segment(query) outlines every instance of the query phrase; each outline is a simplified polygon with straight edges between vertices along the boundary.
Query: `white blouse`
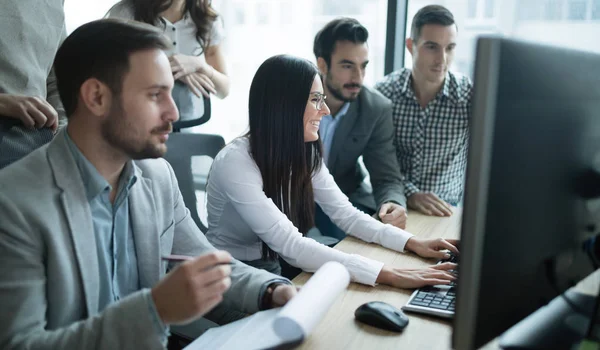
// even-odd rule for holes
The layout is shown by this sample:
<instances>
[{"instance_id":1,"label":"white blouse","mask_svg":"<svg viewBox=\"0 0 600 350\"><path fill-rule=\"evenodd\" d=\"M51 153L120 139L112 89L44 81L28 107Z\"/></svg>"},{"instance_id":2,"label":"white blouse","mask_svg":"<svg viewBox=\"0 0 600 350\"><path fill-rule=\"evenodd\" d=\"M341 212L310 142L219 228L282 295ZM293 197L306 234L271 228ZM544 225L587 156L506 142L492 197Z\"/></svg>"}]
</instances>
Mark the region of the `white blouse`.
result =
<instances>
[{"instance_id":1,"label":"white blouse","mask_svg":"<svg viewBox=\"0 0 600 350\"><path fill-rule=\"evenodd\" d=\"M174 54L181 54L189 56L196 56L202 61L206 62L205 55L200 44L196 36L197 28L190 15L186 12L182 19L173 24L164 17L160 17L164 22L165 26L159 26L163 31L164 35L170 40L173 46L166 54L170 56ZM174 85L173 96L180 113L180 120L196 119L204 114L204 103L202 99L195 96L183 83ZM133 8L125 1L121 1L113 6L104 17L134 20ZM218 17L213 24L209 35L210 39L209 46L216 46L220 44L224 37L224 31L221 17Z\"/></svg>"},{"instance_id":2,"label":"white blouse","mask_svg":"<svg viewBox=\"0 0 600 350\"><path fill-rule=\"evenodd\" d=\"M180 21L173 23L161 16L166 25L160 29L163 29L164 35L173 43L173 50L168 52L168 56L177 53L190 56L196 56L203 57L204 53L201 46L196 37L197 28L190 15L187 12ZM120 1L111 8L104 17L119 18L133 20L134 18L133 10L126 1ZM217 17L210 32L210 46L215 46L220 44L224 36L224 31L221 17Z\"/></svg>"},{"instance_id":3,"label":"white blouse","mask_svg":"<svg viewBox=\"0 0 600 350\"><path fill-rule=\"evenodd\" d=\"M260 259L263 240L274 251L290 264L312 273L327 261L336 261L342 263L349 271L353 281L373 286L384 264L355 254L348 254L321 244L310 238L303 237L294 225L264 193L262 179L259 169L251 156L248 139L243 137L235 140L219 152L212 165L207 188L208 231L206 236L216 248L229 251L235 259L248 261ZM367 242L373 242L397 251L402 251L411 234L394 226L382 223L353 207L338 187L323 164L312 180L315 200L336 225L349 234Z\"/></svg>"}]
</instances>

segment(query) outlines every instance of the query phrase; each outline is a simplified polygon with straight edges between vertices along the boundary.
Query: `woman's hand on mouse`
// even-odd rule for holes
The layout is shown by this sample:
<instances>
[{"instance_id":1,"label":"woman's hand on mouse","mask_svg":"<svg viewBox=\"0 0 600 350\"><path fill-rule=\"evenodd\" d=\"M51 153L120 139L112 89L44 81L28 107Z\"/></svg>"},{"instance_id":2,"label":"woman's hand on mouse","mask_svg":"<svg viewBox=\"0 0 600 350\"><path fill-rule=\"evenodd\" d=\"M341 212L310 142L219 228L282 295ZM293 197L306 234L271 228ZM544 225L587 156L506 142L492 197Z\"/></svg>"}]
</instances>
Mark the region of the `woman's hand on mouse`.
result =
<instances>
[{"instance_id":1,"label":"woman's hand on mouse","mask_svg":"<svg viewBox=\"0 0 600 350\"><path fill-rule=\"evenodd\" d=\"M432 239L421 239L413 236L406 242L405 249L413 252L422 257L427 258L446 259L450 257L446 251L446 249L456 254L460 254L456 247L459 241L454 239L449 239L447 240L442 238Z\"/></svg>"},{"instance_id":2,"label":"woman's hand on mouse","mask_svg":"<svg viewBox=\"0 0 600 350\"><path fill-rule=\"evenodd\" d=\"M429 285L439 285L450 284L456 277L451 270L456 269L457 265L453 263L443 263L425 268L417 269L405 269L397 268L385 265L380 272L376 281L378 283L384 284L399 288L405 288L410 289L417 288Z\"/></svg>"}]
</instances>

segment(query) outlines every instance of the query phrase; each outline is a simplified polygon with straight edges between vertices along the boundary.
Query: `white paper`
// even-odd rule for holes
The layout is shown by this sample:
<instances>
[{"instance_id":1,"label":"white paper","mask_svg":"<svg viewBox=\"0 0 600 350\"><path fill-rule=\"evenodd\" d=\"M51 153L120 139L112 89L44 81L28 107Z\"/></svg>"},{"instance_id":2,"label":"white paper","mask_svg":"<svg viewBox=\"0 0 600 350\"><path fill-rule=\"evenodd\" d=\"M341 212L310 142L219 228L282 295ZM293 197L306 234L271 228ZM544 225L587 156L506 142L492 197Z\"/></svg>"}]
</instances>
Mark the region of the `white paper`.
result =
<instances>
[{"instance_id":1,"label":"white paper","mask_svg":"<svg viewBox=\"0 0 600 350\"><path fill-rule=\"evenodd\" d=\"M306 337L320 321L336 299L338 298L342 291L346 289L350 282L350 276L348 271L342 264L335 262L327 262L316 272L302 288L300 293L284 306L274 322L275 333L281 338L285 340L291 340L296 339L300 336Z\"/></svg>"},{"instance_id":2,"label":"white paper","mask_svg":"<svg viewBox=\"0 0 600 350\"><path fill-rule=\"evenodd\" d=\"M243 319L224 326L210 329L185 348L186 350L217 349L221 350L254 349L270 349L281 345L300 342L307 337L329 309L333 303L347 287L350 281L350 276L347 270L342 264L335 262L328 262L321 267L309 280L295 297L282 308L263 311Z\"/></svg>"}]
</instances>

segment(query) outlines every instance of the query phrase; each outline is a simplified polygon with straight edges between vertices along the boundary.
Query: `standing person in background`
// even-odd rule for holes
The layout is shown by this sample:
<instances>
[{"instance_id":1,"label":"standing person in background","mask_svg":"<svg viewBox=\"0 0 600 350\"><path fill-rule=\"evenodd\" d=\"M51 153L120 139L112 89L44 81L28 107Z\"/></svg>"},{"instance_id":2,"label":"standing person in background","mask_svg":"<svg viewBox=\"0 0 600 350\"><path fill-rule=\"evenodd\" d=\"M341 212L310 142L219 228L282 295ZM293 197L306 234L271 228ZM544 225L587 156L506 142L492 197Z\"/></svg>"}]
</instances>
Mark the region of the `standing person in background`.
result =
<instances>
[{"instance_id":1,"label":"standing person in background","mask_svg":"<svg viewBox=\"0 0 600 350\"><path fill-rule=\"evenodd\" d=\"M204 113L204 107L202 96L208 97L211 93L222 99L229 95L229 77L227 76L225 59L220 45L223 38L223 29L222 20L212 7L210 0L123 0L112 7L105 16L135 20L159 27L172 43L173 49L168 53L172 71L176 83L172 93L180 115L180 120L187 120L200 118Z\"/></svg>"},{"instance_id":2,"label":"standing person in background","mask_svg":"<svg viewBox=\"0 0 600 350\"><path fill-rule=\"evenodd\" d=\"M454 59L458 30L452 13L443 6L432 5L421 8L413 18L410 37L406 39L406 46L412 57L412 69L403 68L388 75L374 87L392 101L396 152L405 183L405 190L408 207L419 211L427 215L446 216L452 215L452 207L461 203L463 197L468 145L469 125L469 117L471 108L472 84L468 78L448 71Z\"/></svg>"},{"instance_id":3,"label":"standing person in background","mask_svg":"<svg viewBox=\"0 0 600 350\"><path fill-rule=\"evenodd\" d=\"M0 169L18 160L51 140L59 125L59 121L66 123L65 114L59 98L52 66L55 54L66 33L63 6L63 0L2 0L0 4L0 80Z\"/></svg>"}]
</instances>

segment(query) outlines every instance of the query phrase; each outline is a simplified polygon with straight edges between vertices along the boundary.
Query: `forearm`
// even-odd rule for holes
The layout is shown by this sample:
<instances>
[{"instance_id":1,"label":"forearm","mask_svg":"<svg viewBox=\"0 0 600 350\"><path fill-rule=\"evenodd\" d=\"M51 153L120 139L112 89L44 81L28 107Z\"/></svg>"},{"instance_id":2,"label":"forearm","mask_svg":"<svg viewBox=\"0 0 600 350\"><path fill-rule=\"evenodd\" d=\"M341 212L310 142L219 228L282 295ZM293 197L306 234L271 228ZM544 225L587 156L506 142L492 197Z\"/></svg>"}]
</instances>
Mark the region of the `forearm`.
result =
<instances>
[{"instance_id":1,"label":"forearm","mask_svg":"<svg viewBox=\"0 0 600 350\"><path fill-rule=\"evenodd\" d=\"M207 64L208 68L207 67L208 72L206 74L213 83L215 85L216 95L218 98L222 99L228 96L230 87L230 80L228 76L219 71L213 67Z\"/></svg>"},{"instance_id":2,"label":"forearm","mask_svg":"<svg viewBox=\"0 0 600 350\"><path fill-rule=\"evenodd\" d=\"M230 79L227 75L225 57L221 49L220 45L209 46L206 52L206 57L205 55L206 62L205 66L207 69L207 75L214 84L217 92L217 97L224 98L229 94Z\"/></svg>"}]
</instances>

